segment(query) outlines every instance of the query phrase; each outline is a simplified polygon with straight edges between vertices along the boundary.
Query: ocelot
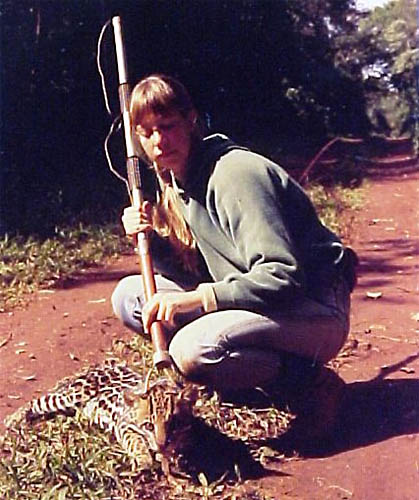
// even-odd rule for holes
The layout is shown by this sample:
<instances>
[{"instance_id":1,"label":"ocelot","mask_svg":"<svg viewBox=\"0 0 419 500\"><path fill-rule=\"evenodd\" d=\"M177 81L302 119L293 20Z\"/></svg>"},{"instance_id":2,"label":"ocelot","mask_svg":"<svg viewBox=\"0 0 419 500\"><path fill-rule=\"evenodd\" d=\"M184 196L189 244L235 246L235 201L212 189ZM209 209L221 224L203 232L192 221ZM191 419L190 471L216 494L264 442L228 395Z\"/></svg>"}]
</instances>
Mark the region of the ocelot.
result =
<instances>
[{"instance_id":1,"label":"ocelot","mask_svg":"<svg viewBox=\"0 0 419 500\"><path fill-rule=\"evenodd\" d=\"M112 433L123 450L134 459L144 455L144 444L150 453L154 452L159 460L181 448L193 420L192 408L196 400L196 390L191 384L186 385L170 377L161 378L152 382L121 363L109 359L101 366L90 368L76 378L63 383L55 390L31 402L30 406L26 413L26 420L31 423L41 418L59 414L74 415L78 410L92 423L99 425L101 429Z\"/></svg>"}]
</instances>

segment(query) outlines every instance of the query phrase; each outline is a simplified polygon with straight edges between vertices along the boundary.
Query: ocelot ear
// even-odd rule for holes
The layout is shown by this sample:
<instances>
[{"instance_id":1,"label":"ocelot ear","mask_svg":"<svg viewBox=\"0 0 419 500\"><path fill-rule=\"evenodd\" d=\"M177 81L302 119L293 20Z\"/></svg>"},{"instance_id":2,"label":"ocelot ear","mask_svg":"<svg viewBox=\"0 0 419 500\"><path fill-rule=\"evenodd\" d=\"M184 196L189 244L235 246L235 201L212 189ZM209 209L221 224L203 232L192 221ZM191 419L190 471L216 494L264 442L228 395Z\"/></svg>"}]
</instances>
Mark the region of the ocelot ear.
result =
<instances>
[{"instance_id":1,"label":"ocelot ear","mask_svg":"<svg viewBox=\"0 0 419 500\"><path fill-rule=\"evenodd\" d=\"M140 399L138 395L137 395L132 391L124 391L123 395L124 401L126 405L132 407L136 401L137 401Z\"/></svg>"},{"instance_id":2,"label":"ocelot ear","mask_svg":"<svg viewBox=\"0 0 419 500\"><path fill-rule=\"evenodd\" d=\"M137 394L133 391L124 391L123 396L125 404L130 408L135 408L136 418L140 421L149 417L150 407L149 400L144 398Z\"/></svg>"}]
</instances>

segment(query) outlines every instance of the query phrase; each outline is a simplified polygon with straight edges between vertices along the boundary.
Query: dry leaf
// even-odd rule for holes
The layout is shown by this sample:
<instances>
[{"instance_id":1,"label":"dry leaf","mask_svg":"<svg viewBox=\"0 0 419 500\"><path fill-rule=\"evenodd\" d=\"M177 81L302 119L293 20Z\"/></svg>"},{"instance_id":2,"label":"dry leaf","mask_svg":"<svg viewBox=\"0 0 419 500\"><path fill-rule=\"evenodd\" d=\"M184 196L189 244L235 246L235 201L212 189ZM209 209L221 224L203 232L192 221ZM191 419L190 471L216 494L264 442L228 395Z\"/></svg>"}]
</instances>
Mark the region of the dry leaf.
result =
<instances>
[{"instance_id":1,"label":"dry leaf","mask_svg":"<svg viewBox=\"0 0 419 500\"><path fill-rule=\"evenodd\" d=\"M13 335L14 334L10 333L9 336L0 342L0 348L7 344L11 339L12 339Z\"/></svg>"},{"instance_id":2,"label":"dry leaf","mask_svg":"<svg viewBox=\"0 0 419 500\"><path fill-rule=\"evenodd\" d=\"M69 353L69 357L73 360L75 361L79 361L79 358L75 355L73 353Z\"/></svg>"},{"instance_id":3,"label":"dry leaf","mask_svg":"<svg viewBox=\"0 0 419 500\"><path fill-rule=\"evenodd\" d=\"M368 298L377 299L383 296L382 292L376 292L370 291L366 293L366 295Z\"/></svg>"},{"instance_id":4,"label":"dry leaf","mask_svg":"<svg viewBox=\"0 0 419 500\"><path fill-rule=\"evenodd\" d=\"M14 352L19 355L24 353L27 351L24 349L19 349Z\"/></svg>"},{"instance_id":5,"label":"dry leaf","mask_svg":"<svg viewBox=\"0 0 419 500\"><path fill-rule=\"evenodd\" d=\"M380 330L384 331L386 330L386 326L385 325L377 324L372 324L370 325L369 326L369 330Z\"/></svg>"},{"instance_id":6,"label":"dry leaf","mask_svg":"<svg viewBox=\"0 0 419 500\"><path fill-rule=\"evenodd\" d=\"M410 374L415 373L415 369L406 367L402 367L401 369L400 367L400 371Z\"/></svg>"},{"instance_id":7,"label":"dry leaf","mask_svg":"<svg viewBox=\"0 0 419 500\"><path fill-rule=\"evenodd\" d=\"M419 312L415 313L412 313L411 316L412 319L419 322Z\"/></svg>"},{"instance_id":8,"label":"dry leaf","mask_svg":"<svg viewBox=\"0 0 419 500\"><path fill-rule=\"evenodd\" d=\"M29 381L36 380L36 375L32 374L34 375L25 376L21 377L23 379L21 380Z\"/></svg>"},{"instance_id":9,"label":"dry leaf","mask_svg":"<svg viewBox=\"0 0 419 500\"><path fill-rule=\"evenodd\" d=\"M93 300L89 300L88 303L95 304L103 303L106 302L106 298L100 298L102 299Z\"/></svg>"},{"instance_id":10,"label":"dry leaf","mask_svg":"<svg viewBox=\"0 0 419 500\"><path fill-rule=\"evenodd\" d=\"M201 485L205 487L208 487L209 484L207 479L204 473L202 472L201 471L198 475L198 479Z\"/></svg>"},{"instance_id":11,"label":"dry leaf","mask_svg":"<svg viewBox=\"0 0 419 500\"><path fill-rule=\"evenodd\" d=\"M9 400L10 399L14 399L16 400L21 399L21 396L17 395L8 395Z\"/></svg>"}]
</instances>

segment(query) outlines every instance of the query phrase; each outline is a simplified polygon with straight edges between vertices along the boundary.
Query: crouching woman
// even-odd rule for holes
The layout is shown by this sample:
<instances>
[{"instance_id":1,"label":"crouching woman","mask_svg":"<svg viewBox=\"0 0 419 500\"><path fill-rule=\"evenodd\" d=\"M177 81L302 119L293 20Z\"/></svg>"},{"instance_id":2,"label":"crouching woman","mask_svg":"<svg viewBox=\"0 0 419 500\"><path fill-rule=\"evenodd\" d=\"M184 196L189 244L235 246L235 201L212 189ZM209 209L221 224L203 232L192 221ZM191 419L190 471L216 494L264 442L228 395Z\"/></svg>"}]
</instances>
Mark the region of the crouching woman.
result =
<instances>
[{"instance_id":1,"label":"crouching woman","mask_svg":"<svg viewBox=\"0 0 419 500\"><path fill-rule=\"evenodd\" d=\"M355 282L354 253L342 244L338 237L321 223L312 204L300 186L276 163L237 144L220 133L203 137L196 110L187 91L179 81L165 75L151 75L138 83L131 94L131 109L135 138L158 181L156 203L147 202L140 208L126 207L122 220L126 233L131 236L141 231L150 231L158 292L147 302L138 276L125 277L118 285L112 298L115 314L132 330L147 333L155 320L162 321L169 340L169 352L175 366L186 379L210 386L223 393L246 392L258 387L278 387L294 401L297 413L303 414L301 429L305 428L312 437L321 436L334 420L342 382L325 364L336 356L346 340L349 329L350 294Z\"/></svg>"}]
</instances>

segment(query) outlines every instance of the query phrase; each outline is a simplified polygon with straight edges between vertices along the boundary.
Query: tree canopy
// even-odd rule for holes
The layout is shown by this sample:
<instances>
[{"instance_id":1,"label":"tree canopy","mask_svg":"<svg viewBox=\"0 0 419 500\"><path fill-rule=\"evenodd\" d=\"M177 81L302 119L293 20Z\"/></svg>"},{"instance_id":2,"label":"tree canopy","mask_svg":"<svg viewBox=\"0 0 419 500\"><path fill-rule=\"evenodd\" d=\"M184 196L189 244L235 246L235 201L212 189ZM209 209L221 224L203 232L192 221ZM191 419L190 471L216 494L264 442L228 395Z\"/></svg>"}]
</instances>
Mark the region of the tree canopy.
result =
<instances>
[{"instance_id":1,"label":"tree canopy","mask_svg":"<svg viewBox=\"0 0 419 500\"><path fill-rule=\"evenodd\" d=\"M38 225L48 232L58 224L73 218L81 220L86 212L102 221L126 202L124 188L107 170L102 145L110 123L106 114L96 63L96 44L102 25L114 15L121 15L124 28L131 83L152 72L165 72L180 78L190 90L199 109L215 131L220 131L265 153L323 143L328 137L336 135L363 136L369 134L374 118L367 106L382 84L364 76L363 69L379 60L390 86L413 101L411 70L417 62L415 49L403 40L403 34L412 32L411 18L403 14L398 23L374 32L374 15L386 26L393 13L373 13L371 18L361 19L350 0L79 0L0 0L1 44L1 114L0 227L30 232ZM104 38L101 57L112 108L118 110L115 60L112 36L109 31ZM123 142L112 143L116 162L123 160Z\"/></svg>"},{"instance_id":2,"label":"tree canopy","mask_svg":"<svg viewBox=\"0 0 419 500\"><path fill-rule=\"evenodd\" d=\"M337 65L350 75L362 79L367 106L367 112L375 131L384 135L398 136L403 135L415 136L419 133L416 129L418 117L419 50L418 45L418 14L416 0L393 0L383 7L378 7L367 15L360 16L356 29L349 36L345 34L336 41L338 48L337 57Z\"/></svg>"}]
</instances>

